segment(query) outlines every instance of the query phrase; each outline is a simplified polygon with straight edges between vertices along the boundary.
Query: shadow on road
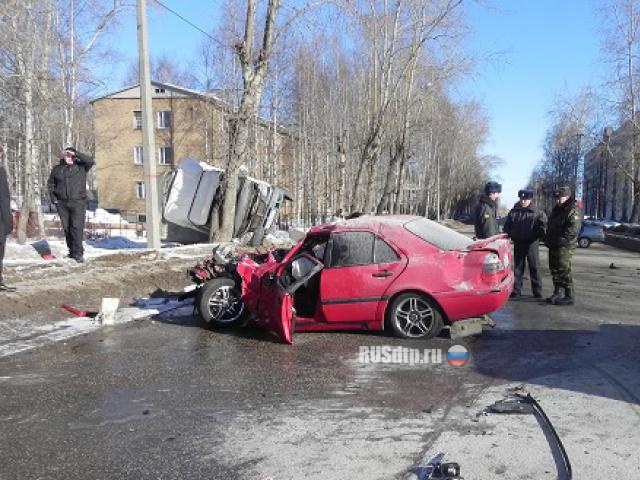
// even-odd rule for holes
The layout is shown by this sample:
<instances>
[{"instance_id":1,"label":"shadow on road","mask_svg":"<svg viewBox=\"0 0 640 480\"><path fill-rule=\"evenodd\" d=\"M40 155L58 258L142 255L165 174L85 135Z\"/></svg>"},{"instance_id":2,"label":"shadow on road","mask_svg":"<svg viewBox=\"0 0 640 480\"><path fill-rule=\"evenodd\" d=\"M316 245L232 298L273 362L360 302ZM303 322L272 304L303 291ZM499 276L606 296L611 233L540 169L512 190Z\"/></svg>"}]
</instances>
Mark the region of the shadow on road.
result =
<instances>
[{"instance_id":1,"label":"shadow on road","mask_svg":"<svg viewBox=\"0 0 640 480\"><path fill-rule=\"evenodd\" d=\"M636 373L640 367L640 326L613 324L603 324L596 330L534 330L530 329L487 332L472 344L473 367L483 375L511 382L519 382L578 392L640 405L640 378Z\"/></svg>"}]
</instances>

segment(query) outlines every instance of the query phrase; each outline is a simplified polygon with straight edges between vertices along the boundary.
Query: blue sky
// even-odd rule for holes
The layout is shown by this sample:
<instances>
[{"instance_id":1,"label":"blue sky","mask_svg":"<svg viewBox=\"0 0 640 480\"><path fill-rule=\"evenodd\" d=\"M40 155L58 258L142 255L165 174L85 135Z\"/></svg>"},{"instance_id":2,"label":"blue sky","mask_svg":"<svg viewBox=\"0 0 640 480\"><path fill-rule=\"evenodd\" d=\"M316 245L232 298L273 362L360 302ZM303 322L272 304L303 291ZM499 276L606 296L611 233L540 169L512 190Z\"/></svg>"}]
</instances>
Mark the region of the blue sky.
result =
<instances>
[{"instance_id":1,"label":"blue sky","mask_svg":"<svg viewBox=\"0 0 640 480\"><path fill-rule=\"evenodd\" d=\"M495 176L503 185L503 204L507 205L516 200L517 191L525 186L533 168L542 155L542 146L549 123L548 113L559 95L577 93L582 87L599 82L600 43L598 32L597 2L590 0L493 0L494 9L485 9L472 4L467 8L470 25L474 32L471 43L473 52L504 52L496 62L480 65L477 77L465 83L462 89L464 95L477 98L485 107L490 119L490 138L484 153L497 155L504 160L504 165L496 170Z\"/></svg>"},{"instance_id":2,"label":"blue sky","mask_svg":"<svg viewBox=\"0 0 640 480\"><path fill-rule=\"evenodd\" d=\"M462 97L476 99L484 105L490 121L490 136L483 153L497 155L505 161L495 172L495 176L503 185L503 204L509 205L516 200L516 192L525 185L533 168L542 155L542 145L549 122L548 113L558 95L578 92L583 87L597 82L600 74L600 42L598 34L597 0L491 0L491 8L485 8L468 0L466 8L472 33L468 48L482 57L495 53L501 53L491 63L479 63L476 77L461 84L456 93ZM148 19L150 51L152 55L166 54L186 63L192 58L203 38L202 34L167 12L158 8L149 8ZM208 32L219 17L222 0L162 0L165 4ZM135 9L131 8L121 23L115 46L130 61L136 61L136 38ZM115 87L120 86L127 68L123 67L113 80Z\"/></svg>"}]
</instances>

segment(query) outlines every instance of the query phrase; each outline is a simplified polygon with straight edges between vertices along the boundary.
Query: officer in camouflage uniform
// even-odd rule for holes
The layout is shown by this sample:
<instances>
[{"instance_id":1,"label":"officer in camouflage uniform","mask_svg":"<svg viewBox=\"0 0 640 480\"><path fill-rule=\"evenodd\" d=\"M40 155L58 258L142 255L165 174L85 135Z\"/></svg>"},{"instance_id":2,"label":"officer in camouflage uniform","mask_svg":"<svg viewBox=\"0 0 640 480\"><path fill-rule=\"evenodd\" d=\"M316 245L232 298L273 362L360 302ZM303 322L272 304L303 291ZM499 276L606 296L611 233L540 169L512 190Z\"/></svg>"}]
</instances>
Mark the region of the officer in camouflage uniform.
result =
<instances>
[{"instance_id":1,"label":"officer in camouflage uniform","mask_svg":"<svg viewBox=\"0 0 640 480\"><path fill-rule=\"evenodd\" d=\"M545 244L549 249L549 266L552 276L554 287L554 292L552 296L547 298L547 302L556 305L574 305L573 281L571 271L571 261L581 223L581 213L574 199L571 195L571 189L567 186L563 186L554 191L554 197L556 201L556 205L549 216L545 240ZM560 294L564 288L564 297Z\"/></svg>"},{"instance_id":2,"label":"officer in camouflage uniform","mask_svg":"<svg viewBox=\"0 0 640 480\"><path fill-rule=\"evenodd\" d=\"M484 194L480 197L479 202L476 208L474 217L475 237L478 239L484 239L489 238L500 233L496 218L497 216L497 202L502 188L500 184L494 181L490 181L485 184Z\"/></svg>"}]
</instances>

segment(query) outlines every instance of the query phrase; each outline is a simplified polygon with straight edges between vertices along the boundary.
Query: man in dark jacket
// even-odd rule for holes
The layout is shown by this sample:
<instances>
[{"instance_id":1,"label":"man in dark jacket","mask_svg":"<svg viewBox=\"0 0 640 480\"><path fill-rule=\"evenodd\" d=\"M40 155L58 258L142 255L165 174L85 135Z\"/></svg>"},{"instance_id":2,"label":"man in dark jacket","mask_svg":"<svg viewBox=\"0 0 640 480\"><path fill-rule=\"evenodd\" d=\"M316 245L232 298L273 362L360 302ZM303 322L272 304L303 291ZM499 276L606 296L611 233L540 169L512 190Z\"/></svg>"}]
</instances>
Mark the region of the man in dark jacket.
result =
<instances>
[{"instance_id":1,"label":"man in dark jacket","mask_svg":"<svg viewBox=\"0 0 640 480\"><path fill-rule=\"evenodd\" d=\"M485 239L500 233L497 222L497 201L501 192L501 185L495 181L486 182L485 189L485 193L480 198L475 211L475 237L478 239Z\"/></svg>"},{"instance_id":2,"label":"man in dark jacket","mask_svg":"<svg viewBox=\"0 0 640 480\"><path fill-rule=\"evenodd\" d=\"M48 188L51 200L56 206L65 235L66 243L69 250L69 257L80 263L84 261L83 257L84 253L83 242L87 194L86 189L87 172L94 166L94 160L90 157L77 151L71 147L67 147L59 164L53 168L48 183Z\"/></svg>"},{"instance_id":3,"label":"man in dark jacket","mask_svg":"<svg viewBox=\"0 0 640 480\"><path fill-rule=\"evenodd\" d=\"M13 218L11 213L10 200L10 194L7 175L6 171L2 163L2 152L0 152L0 292L12 292L16 290L15 288L5 285L3 277L3 262L5 250L6 238L13 230Z\"/></svg>"},{"instance_id":4,"label":"man in dark jacket","mask_svg":"<svg viewBox=\"0 0 640 480\"><path fill-rule=\"evenodd\" d=\"M537 210L532 203L534 193L530 190L520 190L518 194L520 201L516 203L509 213L504 226L504 231L514 243L514 263L515 283L511 298L518 298L521 294L525 266L528 262L533 294L535 298L542 298L542 282L539 267L539 240L544 239L546 218L543 212Z\"/></svg>"},{"instance_id":5,"label":"man in dark jacket","mask_svg":"<svg viewBox=\"0 0 640 480\"><path fill-rule=\"evenodd\" d=\"M546 235L545 243L549 249L549 263L554 285L554 292L552 296L547 298L547 302L557 305L574 305L574 299L573 282L571 270L571 261L581 223L581 215L580 211L571 195L571 189L567 186L563 186L553 192L556 204L549 217ZM564 298L560 293L564 288Z\"/></svg>"}]
</instances>

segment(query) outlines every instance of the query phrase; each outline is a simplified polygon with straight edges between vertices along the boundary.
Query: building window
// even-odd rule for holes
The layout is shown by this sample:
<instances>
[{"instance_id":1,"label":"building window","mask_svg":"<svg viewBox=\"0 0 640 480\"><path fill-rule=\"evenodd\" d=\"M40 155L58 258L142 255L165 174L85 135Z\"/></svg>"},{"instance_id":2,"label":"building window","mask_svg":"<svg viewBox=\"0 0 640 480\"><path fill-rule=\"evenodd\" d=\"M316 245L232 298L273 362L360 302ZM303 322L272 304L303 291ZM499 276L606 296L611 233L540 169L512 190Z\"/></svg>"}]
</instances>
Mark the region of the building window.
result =
<instances>
[{"instance_id":1,"label":"building window","mask_svg":"<svg viewBox=\"0 0 640 480\"><path fill-rule=\"evenodd\" d=\"M159 152L158 161L159 165L172 165L173 163L173 152L172 147L160 147Z\"/></svg>"},{"instance_id":2,"label":"building window","mask_svg":"<svg viewBox=\"0 0 640 480\"><path fill-rule=\"evenodd\" d=\"M134 129L138 129L138 130L142 128L142 112L138 110L137 111L133 111L133 125Z\"/></svg>"},{"instance_id":3,"label":"building window","mask_svg":"<svg viewBox=\"0 0 640 480\"><path fill-rule=\"evenodd\" d=\"M137 145L133 147L133 161L135 165L143 165L143 148L141 145Z\"/></svg>"},{"instance_id":4,"label":"building window","mask_svg":"<svg viewBox=\"0 0 640 480\"><path fill-rule=\"evenodd\" d=\"M171 122L172 118L171 111L158 111L157 114L157 120L158 128L161 129L166 129L171 128Z\"/></svg>"},{"instance_id":5,"label":"building window","mask_svg":"<svg viewBox=\"0 0 640 480\"><path fill-rule=\"evenodd\" d=\"M145 185L144 182L139 181L135 181L135 188L136 198L141 199L145 199L146 195Z\"/></svg>"},{"instance_id":6,"label":"building window","mask_svg":"<svg viewBox=\"0 0 640 480\"><path fill-rule=\"evenodd\" d=\"M155 88L155 93L162 94L164 94L165 93L165 89L163 88Z\"/></svg>"}]
</instances>

